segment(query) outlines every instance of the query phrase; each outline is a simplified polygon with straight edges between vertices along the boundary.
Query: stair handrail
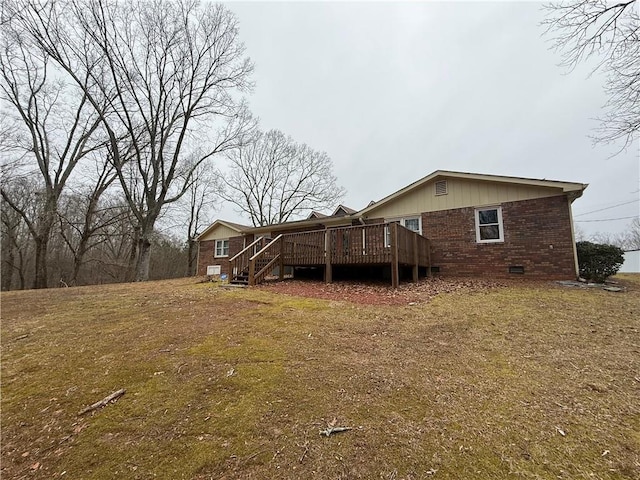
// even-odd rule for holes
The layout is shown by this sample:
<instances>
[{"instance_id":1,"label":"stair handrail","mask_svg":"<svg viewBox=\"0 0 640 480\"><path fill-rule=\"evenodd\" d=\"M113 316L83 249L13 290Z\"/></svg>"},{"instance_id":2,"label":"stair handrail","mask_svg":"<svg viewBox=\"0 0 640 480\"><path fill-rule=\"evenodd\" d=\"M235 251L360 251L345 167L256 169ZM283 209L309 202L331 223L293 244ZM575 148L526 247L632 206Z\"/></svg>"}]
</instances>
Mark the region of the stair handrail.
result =
<instances>
[{"instance_id":1,"label":"stair handrail","mask_svg":"<svg viewBox=\"0 0 640 480\"><path fill-rule=\"evenodd\" d=\"M280 234L249 259L249 273L248 284L251 286L261 282L265 275L267 267L273 265L274 261L280 257L280 252L272 259L258 272L255 271L256 267L256 260L270 249L276 246L281 245L283 234Z\"/></svg>"},{"instance_id":2,"label":"stair handrail","mask_svg":"<svg viewBox=\"0 0 640 480\"><path fill-rule=\"evenodd\" d=\"M273 244L275 245L281 238L284 234L280 234L270 242L258 252L249 259L250 261L256 259L269 248Z\"/></svg>"},{"instance_id":3,"label":"stair handrail","mask_svg":"<svg viewBox=\"0 0 640 480\"><path fill-rule=\"evenodd\" d=\"M238 258L240 256L246 252L246 251L254 246L264 238L265 237L261 236L253 242L238 253L229 259L230 262L232 262Z\"/></svg>"}]
</instances>

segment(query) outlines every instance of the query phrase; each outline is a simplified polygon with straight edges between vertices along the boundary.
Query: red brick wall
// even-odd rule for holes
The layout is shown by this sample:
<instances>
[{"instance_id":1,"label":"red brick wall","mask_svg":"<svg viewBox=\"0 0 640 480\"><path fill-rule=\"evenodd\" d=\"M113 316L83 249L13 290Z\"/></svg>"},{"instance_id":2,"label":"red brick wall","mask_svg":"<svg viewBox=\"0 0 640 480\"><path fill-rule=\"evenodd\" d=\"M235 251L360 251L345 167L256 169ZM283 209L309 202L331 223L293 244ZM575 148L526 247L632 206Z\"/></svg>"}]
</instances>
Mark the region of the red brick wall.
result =
<instances>
[{"instance_id":1,"label":"red brick wall","mask_svg":"<svg viewBox=\"0 0 640 480\"><path fill-rule=\"evenodd\" d=\"M198 264L198 268L197 275L206 276L207 266L212 265L220 265L222 274L229 274L229 259L241 251L244 247L245 237L241 236L229 238L229 256L225 257L215 258L215 240L199 241ZM253 236L247 236L246 244L249 245L253 240Z\"/></svg>"},{"instance_id":2,"label":"red brick wall","mask_svg":"<svg viewBox=\"0 0 640 480\"><path fill-rule=\"evenodd\" d=\"M423 235L432 241L432 265L440 267L440 274L461 276L528 277L550 279L567 279L576 278L568 198L562 195L553 197L511 202L501 204L504 230L504 243L476 243L475 211L473 207L434 212L423 213L422 218ZM524 266L524 275L509 274L509 266Z\"/></svg>"}]
</instances>

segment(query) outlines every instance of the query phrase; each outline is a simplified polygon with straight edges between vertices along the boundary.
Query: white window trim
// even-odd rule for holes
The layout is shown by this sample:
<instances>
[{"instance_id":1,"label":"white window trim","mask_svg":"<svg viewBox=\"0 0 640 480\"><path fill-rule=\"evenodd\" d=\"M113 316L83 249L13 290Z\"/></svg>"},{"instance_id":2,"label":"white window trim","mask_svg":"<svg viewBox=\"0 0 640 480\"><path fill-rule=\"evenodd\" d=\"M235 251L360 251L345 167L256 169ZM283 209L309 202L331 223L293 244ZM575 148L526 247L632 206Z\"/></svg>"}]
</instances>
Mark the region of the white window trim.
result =
<instances>
[{"instance_id":1,"label":"white window trim","mask_svg":"<svg viewBox=\"0 0 640 480\"><path fill-rule=\"evenodd\" d=\"M502 215L502 207L498 205L499 206L489 206L479 207L475 208L475 218L476 240L477 243L504 243L504 227ZM482 240L480 236L479 212L486 210L497 210L498 223L499 233L499 239L488 239Z\"/></svg>"},{"instance_id":2,"label":"white window trim","mask_svg":"<svg viewBox=\"0 0 640 480\"><path fill-rule=\"evenodd\" d=\"M417 214L415 215L411 215L403 217L397 217L393 218L385 219L386 226L385 227L384 241L385 247L390 247L389 236L389 224L395 222L399 224L404 227L405 225L405 221L408 220L418 219L419 230L416 232L422 235L422 214Z\"/></svg>"},{"instance_id":3,"label":"white window trim","mask_svg":"<svg viewBox=\"0 0 640 480\"><path fill-rule=\"evenodd\" d=\"M228 252L229 250L229 239L217 239L215 240L214 249L214 258L224 258L229 256ZM218 255L218 243L222 243L222 249L221 249L224 253L224 244L225 240L227 243L227 254L225 255Z\"/></svg>"}]
</instances>

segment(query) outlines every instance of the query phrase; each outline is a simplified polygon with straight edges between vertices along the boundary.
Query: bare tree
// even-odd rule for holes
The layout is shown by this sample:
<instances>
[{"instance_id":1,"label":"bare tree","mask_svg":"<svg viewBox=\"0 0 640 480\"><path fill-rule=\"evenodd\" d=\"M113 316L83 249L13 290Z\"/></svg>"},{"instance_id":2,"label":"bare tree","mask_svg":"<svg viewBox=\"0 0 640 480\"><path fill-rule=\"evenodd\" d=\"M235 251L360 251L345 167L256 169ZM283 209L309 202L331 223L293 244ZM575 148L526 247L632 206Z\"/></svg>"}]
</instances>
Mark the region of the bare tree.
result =
<instances>
[{"instance_id":1,"label":"bare tree","mask_svg":"<svg viewBox=\"0 0 640 480\"><path fill-rule=\"evenodd\" d=\"M187 231L187 265L186 272L187 276L195 275L196 271L197 255L197 243L196 238L201 232L203 228L211 223L213 214L217 209L218 204L220 200L220 184L217 176L213 170L204 165L200 165L194 172L190 186L187 193L183 199L184 210L187 211L185 216L187 223L186 227Z\"/></svg>"},{"instance_id":2,"label":"bare tree","mask_svg":"<svg viewBox=\"0 0 640 480\"><path fill-rule=\"evenodd\" d=\"M102 146L94 141L99 125L98 117L94 115L85 95L73 96L62 82L56 79L47 54L42 50L27 43L24 37L7 23L3 27L0 43L0 101L12 108L16 122L23 128L24 136L4 135L4 159L12 154L29 165L27 171L20 172L18 164L14 162L12 175L34 174L42 181L42 189L36 211L31 215L32 210L24 207L3 187L0 192L4 201L22 217L34 241L35 271L33 288L46 288L48 279L47 270L48 245L56 219L58 202L73 171L81 160Z\"/></svg>"},{"instance_id":3,"label":"bare tree","mask_svg":"<svg viewBox=\"0 0 640 480\"><path fill-rule=\"evenodd\" d=\"M61 236L73 257L73 268L68 284L78 285L80 271L85 262L86 254L105 241L104 235L99 235L109 226L125 218L121 208L107 204L103 206L104 195L116 179L116 174L111 163L103 161L96 164L95 180L91 178L87 185L80 185L78 191L66 196L63 201L58 213ZM91 172L86 172L85 179L92 177Z\"/></svg>"},{"instance_id":4,"label":"bare tree","mask_svg":"<svg viewBox=\"0 0 640 480\"><path fill-rule=\"evenodd\" d=\"M8 203L0 196L1 211L0 215L1 223L1 246L0 251L2 259L2 265L0 272L2 278L1 287L3 291L12 289L15 282L13 278L17 278L17 288L22 289L26 288L27 276L26 270L29 262L31 244L29 231L22 217L15 208L10 207ZM27 211L34 208L37 203L36 198L40 187L24 178L20 178L8 184L3 180L3 187L7 195L12 198L15 204L19 205L19 210ZM31 217L34 212L28 212Z\"/></svg>"},{"instance_id":5,"label":"bare tree","mask_svg":"<svg viewBox=\"0 0 640 480\"><path fill-rule=\"evenodd\" d=\"M606 74L605 89L609 98L595 140L606 143L622 139L625 143L623 149L632 143L640 130L640 19L637 0L610 2L603 0L571 0L544 5L548 13L543 23L547 28L546 33L553 36L555 47L563 52L563 66L573 68L588 57L595 57L597 62L595 70L601 70Z\"/></svg>"},{"instance_id":6,"label":"bare tree","mask_svg":"<svg viewBox=\"0 0 640 480\"><path fill-rule=\"evenodd\" d=\"M124 194L135 217L139 231L136 252L135 280L148 280L151 239L155 224L164 206L179 199L188 189L194 169L211 157L243 142L244 134L253 128L253 122L243 103L236 98L236 93L250 89L249 76L253 67L244 54L244 47L238 37L237 21L231 12L223 5L201 4L196 0L163 0L126 2L95 0L46 1L41 3L16 0L17 6L11 13L31 36L66 72L93 105L109 138L112 157ZM123 136L132 155L123 155ZM101 108L105 99L109 102L109 111ZM138 178L132 183L130 175Z\"/></svg>"},{"instance_id":7,"label":"bare tree","mask_svg":"<svg viewBox=\"0 0 640 480\"><path fill-rule=\"evenodd\" d=\"M629 228L628 235L628 242L627 246L629 250L640 250L640 218L635 218L632 222Z\"/></svg>"},{"instance_id":8,"label":"bare tree","mask_svg":"<svg viewBox=\"0 0 640 480\"><path fill-rule=\"evenodd\" d=\"M587 240L596 243L612 245L616 246L628 251L640 249L640 217L638 218L634 218L625 230L614 233L608 232L596 232L587 237L582 238L582 240Z\"/></svg>"},{"instance_id":9,"label":"bare tree","mask_svg":"<svg viewBox=\"0 0 640 480\"><path fill-rule=\"evenodd\" d=\"M332 162L326 153L315 151L305 144L298 144L278 130L272 130L265 133L258 133L254 141L241 148L228 152L228 158L231 163L230 171L219 174L225 188L223 198L237 206L240 212L250 218L255 227L284 222L313 210L333 208L345 192L343 188L338 186L332 171Z\"/></svg>"}]
</instances>

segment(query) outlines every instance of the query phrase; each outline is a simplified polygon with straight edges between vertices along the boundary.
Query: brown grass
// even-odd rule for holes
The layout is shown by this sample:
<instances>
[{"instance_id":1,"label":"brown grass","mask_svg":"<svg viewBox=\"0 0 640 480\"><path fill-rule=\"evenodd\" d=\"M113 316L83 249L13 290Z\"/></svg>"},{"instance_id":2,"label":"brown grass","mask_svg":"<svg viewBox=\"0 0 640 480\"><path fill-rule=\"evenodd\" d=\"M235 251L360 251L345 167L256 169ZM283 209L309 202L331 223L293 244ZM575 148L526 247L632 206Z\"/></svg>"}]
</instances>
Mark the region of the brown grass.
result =
<instances>
[{"instance_id":1,"label":"brown grass","mask_svg":"<svg viewBox=\"0 0 640 480\"><path fill-rule=\"evenodd\" d=\"M428 302L401 306L368 306L351 302L305 298L256 289L232 290L189 280L2 293L2 478L139 479L323 478L404 479L437 478L539 478L640 479L640 276L620 276L630 289L623 293L566 288L551 284L525 282L439 294ZM121 387L128 391L117 403L80 417L78 411ZM324 437L318 432L335 419L336 425L354 427L350 432Z\"/></svg>"}]
</instances>

